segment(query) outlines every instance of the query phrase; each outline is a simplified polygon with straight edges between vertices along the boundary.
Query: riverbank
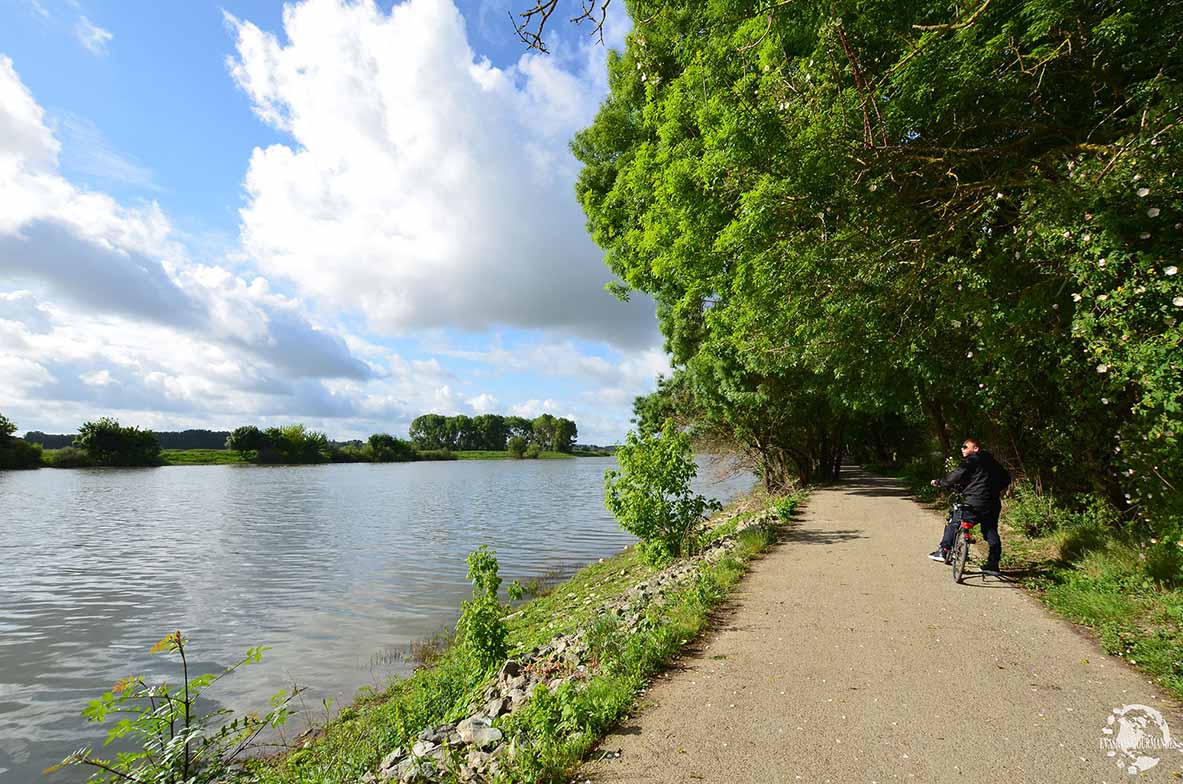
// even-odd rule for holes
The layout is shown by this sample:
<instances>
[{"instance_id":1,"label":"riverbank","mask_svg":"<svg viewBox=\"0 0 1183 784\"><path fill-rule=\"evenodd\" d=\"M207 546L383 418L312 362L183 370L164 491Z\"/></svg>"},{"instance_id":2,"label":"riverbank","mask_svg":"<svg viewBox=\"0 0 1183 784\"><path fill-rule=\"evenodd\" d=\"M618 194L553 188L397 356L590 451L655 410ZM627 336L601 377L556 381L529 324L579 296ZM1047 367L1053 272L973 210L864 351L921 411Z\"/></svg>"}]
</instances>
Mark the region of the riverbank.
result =
<instances>
[{"instance_id":1,"label":"riverbank","mask_svg":"<svg viewBox=\"0 0 1183 784\"><path fill-rule=\"evenodd\" d=\"M498 776L500 781L563 781L594 743L630 710L652 676L707 626L709 614L747 570L747 564L769 545L803 500L803 495L774 500L753 493L714 517L701 554L658 571L643 561L634 547L584 568L563 584L521 605L507 619L510 662L496 676L474 667L461 648L434 643L419 650L425 666L379 693L365 694L300 748L276 758L252 762L250 773L260 784L355 784L360 780L434 780L444 768L461 777Z\"/></svg>"},{"instance_id":2,"label":"riverbank","mask_svg":"<svg viewBox=\"0 0 1183 784\"><path fill-rule=\"evenodd\" d=\"M161 465L170 466L214 465L254 465L252 461L245 459L238 451L213 449L166 449L161 451ZM518 458L506 451L472 450L473 451L437 452L427 452L419 459L426 460L510 460ZM60 468L90 467L78 457L77 449L64 448L41 450L41 467ZM609 450L594 451L578 451L571 453L544 451L535 458L522 459L570 459L582 457L603 457L613 455ZM59 462L65 455L70 457Z\"/></svg>"}]
</instances>

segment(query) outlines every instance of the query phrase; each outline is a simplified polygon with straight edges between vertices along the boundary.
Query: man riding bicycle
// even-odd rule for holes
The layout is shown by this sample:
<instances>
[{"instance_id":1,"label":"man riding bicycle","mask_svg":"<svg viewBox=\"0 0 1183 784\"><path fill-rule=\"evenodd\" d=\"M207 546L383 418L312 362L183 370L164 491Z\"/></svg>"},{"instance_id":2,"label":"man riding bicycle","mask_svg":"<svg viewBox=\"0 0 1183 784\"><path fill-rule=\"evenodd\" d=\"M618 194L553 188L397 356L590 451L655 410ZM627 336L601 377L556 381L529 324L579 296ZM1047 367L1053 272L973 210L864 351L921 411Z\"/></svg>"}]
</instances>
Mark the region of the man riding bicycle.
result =
<instances>
[{"instance_id":1,"label":"man riding bicycle","mask_svg":"<svg viewBox=\"0 0 1183 784\"><path fill-rule=\"evenodd\" d=\"M989 546L988 561L981 571L998 577L1001 552L1001 542L998 532L998 524L1001 507L1001 494L1011 482L1011 475L989 452L982 449L979 440L967 437L963 442L961 449L963 460L957 469L944 478L931 480L931 486L960 491L964 499L964 519L980 526L982 534ZM928 556L932 560L945 562L961 524L959 519L947 524L938 549Z\"/></svg>"}]
</instances>

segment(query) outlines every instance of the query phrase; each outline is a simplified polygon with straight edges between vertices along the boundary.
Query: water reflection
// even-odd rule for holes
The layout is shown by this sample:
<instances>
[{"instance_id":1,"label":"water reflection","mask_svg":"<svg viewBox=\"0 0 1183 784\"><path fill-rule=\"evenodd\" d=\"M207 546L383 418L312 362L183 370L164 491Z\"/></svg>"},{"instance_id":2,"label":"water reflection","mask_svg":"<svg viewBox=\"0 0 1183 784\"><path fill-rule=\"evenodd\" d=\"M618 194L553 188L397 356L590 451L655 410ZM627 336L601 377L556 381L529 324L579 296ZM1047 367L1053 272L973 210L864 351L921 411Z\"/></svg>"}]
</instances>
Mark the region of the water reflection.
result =
<instances>
[{"instance_id":1,"label":"water reflection","mask_svg":"<svg viewBox=\"0 0 1183 784\"><path fill-rule=\"evenodd\" d=\"M476 546L487 543L498 552L504 578L533 578L612 554L631 542L602 507L602 476L612 459L584 458L575 460L284 467L213 466L148 469L0 472L0 499L5 531L0 558L0 783L43 781L40 771L82 744L101 743L103 732L78 717L84 703L128 673L175 678L168 659L147 655L148 648L170 630L184 629L201 669L219 669L237 660L250 645L271 645L263 664L229 680L229 693L215 695L236 711L260 707L272 693L295 682L307 687L306 703L317 706L324 697L347 703L362 685L377 686L407 666L398 652L455 620L460 601L469 595L464 558ZM700 492L726 499L750 485L750 476L700 481ZM52 777L52 781L78 781L85 778L74 770Z\"/></svg>"}]
</instances>

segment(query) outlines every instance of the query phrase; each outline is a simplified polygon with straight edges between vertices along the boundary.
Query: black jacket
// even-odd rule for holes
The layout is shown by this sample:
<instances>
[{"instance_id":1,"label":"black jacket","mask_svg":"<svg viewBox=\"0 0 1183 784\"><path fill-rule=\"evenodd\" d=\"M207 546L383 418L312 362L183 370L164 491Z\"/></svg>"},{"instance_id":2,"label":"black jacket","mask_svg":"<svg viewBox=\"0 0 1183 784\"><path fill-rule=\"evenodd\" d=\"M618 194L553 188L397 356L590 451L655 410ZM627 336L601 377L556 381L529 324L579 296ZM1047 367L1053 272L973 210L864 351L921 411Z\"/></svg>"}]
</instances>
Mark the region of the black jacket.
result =
<instances>
[{"instance_id":1,"label":"black jacket","mask_svg":"<svg viewBox=\"0 0 1183 784\"><path fill-rule=\"evenodd\" d=\"M1011 482L1011 475L988 451L980 450L966 458L957 469L938 482L941 487L960 490L967 504L983 511L999 507L1001 494Z\"/></svg>"}]
</instances>

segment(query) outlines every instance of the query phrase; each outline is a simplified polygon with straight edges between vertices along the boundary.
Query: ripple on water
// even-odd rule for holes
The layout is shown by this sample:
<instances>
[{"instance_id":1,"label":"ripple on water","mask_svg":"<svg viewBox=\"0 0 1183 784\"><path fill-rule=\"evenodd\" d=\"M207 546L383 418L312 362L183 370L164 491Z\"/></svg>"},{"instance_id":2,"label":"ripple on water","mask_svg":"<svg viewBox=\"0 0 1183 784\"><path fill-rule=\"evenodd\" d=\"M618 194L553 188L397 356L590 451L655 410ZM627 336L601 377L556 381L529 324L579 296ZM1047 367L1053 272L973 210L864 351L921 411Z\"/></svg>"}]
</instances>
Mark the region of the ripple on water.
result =
<instances>
[{"instance_id":1,"label":"ripple on water","mask_svg":"<svg viewBox=\"0 0 1183 784\"><path fill-rule=\"evenodd\" d=\"M86 702L127 674L140 673L151 679L174 676L169 661L146 652L162 635L179 628L191 637L194 669L217 669L233 663L250 645L270 645L263 664L232 680L232 690L215 695L235 711L258 707L275 691L296 682L307 687L306 702L316 706L324 696L346 703L361 685L376 685L405 668L404 647L454 622L460 601L469 595L464 557L482 543L497 549L504 579L539 577L555 567L567 570L616 552L634 540L620 530L602 506L602 476L612 459L547 460L293 467L216 466L0 473L0 508L6 509L5 576L0 583L0 784L41 780L40 771L82 744L101 742L103 734L77 716ZM749 476L699 489L724 499L751 485ZM85 778L67 773L47 780L66 782Z\"/></svg>"}]
</instances>

